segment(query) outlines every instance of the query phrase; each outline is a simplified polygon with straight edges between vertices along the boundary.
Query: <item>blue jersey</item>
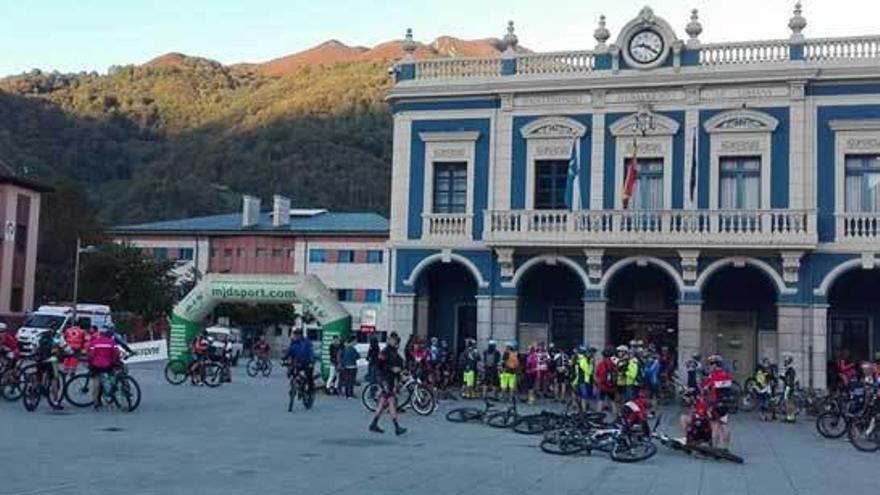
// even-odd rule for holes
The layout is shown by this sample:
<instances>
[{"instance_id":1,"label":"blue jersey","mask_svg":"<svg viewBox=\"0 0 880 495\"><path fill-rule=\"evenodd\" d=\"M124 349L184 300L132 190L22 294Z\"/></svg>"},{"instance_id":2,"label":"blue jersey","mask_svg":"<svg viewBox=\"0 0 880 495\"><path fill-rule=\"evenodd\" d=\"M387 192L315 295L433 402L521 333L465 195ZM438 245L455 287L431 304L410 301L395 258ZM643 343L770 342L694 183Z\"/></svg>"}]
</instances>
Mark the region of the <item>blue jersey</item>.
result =
<instances>
[{"instance_id":1,"label":"blue jersey","mask_svg":"<svg viewBox=\"0 0 880 495\"><path fill-rule=\"evenodd\" d=\"M304 338L291 342L284 356L284 359L292 358L300 364L311 364L314 360L314 354L311 343L308 339Z\"/></svg>"}]
</instances>

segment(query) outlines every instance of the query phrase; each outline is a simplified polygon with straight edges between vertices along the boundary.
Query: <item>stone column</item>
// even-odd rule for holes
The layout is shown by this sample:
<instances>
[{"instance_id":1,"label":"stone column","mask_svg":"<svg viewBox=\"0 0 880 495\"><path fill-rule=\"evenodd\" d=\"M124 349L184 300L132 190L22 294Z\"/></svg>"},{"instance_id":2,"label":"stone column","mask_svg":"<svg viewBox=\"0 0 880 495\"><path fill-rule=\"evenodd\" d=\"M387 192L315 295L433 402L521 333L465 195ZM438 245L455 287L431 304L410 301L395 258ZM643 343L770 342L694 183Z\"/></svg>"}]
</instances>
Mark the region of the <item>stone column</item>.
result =
<instances>
[{"instance_id":1,"label":"stone column","mask_svg":"<svg viewBox=\"0 0 880 495\"><path fill-rule=\"evenodd\" d=\"M476 318L476 325L477 343L480 349L485 349L492 333L492 297L487 295L478 295L476 298L477 311Z\"/></svg>"},{"instance_id":2,"label":"stone column","mask_svg":"<svg viewBox=\"0 0 880 495\"><path fill-rule=\"evenodd\" d=\"M678 347L677 352L679 369L683 369L686 361L694 354L700 352L701 346L701 332L702 304L698 303L682 303L680 302L678 306Z\"/></svg>"},{"instance_id":3,"label":"stone column","mask_svg":"<svg viewBox=\"0 0 880 495\"><path fill-rule=\"evenodd\" d=\"M401 338L401 341L405 343L414 330L415 302L415 296L411 294L390 294L388 297L388 312L389 326L388 331L396 331Z\"/></svg>"},{"instance_id":4,"label":"stone column","mask_svg":"<svg viewBox=\"0 0 880 495\"><path fill-rule=\"evenodd\" d=\"M518 339L517 324L517 296L500 296L496 295L493 299L492 328L492 338L498 342L501 347L504 342L513 341Z\"/></svg>"},{"instance_id":5,"label":"stone column","mask_svg":"<svg viewBox=\"0 0 880 495\"><path fill-rule=\"evenodd\" d=\"M603 300L584 300L584 344L597 348L600 352L607 346L607 303Z\"/></svg>"},{"instance_id":6,"label":"stone column","mask_svg":"<svg viewBox=\"0 0 880 495\"><path fill-rule=\"evenodd\" d=\"M812 375L812 387L819 389L827 389L827 362L828 358L827 351L827 317L828 305L822 304L812 306L812 330L809 341L812 347L812 363L810 371Z\"/></svg>"},{"instance_id":7,"label":"stone column","mask_svg":"<svg viewBox=\"0 0 880 495\"><path fill-rule=\"evenodd\" d=\"M808 368L807 337L811 332L807 332L809 308L798 306L788 306L778 305L777 310L777 326L780 366L781 372L785 356L791 356L794 360L794 364L798 379L806 387L808 377L807 372Z\"/></svg>"}]
</instances>

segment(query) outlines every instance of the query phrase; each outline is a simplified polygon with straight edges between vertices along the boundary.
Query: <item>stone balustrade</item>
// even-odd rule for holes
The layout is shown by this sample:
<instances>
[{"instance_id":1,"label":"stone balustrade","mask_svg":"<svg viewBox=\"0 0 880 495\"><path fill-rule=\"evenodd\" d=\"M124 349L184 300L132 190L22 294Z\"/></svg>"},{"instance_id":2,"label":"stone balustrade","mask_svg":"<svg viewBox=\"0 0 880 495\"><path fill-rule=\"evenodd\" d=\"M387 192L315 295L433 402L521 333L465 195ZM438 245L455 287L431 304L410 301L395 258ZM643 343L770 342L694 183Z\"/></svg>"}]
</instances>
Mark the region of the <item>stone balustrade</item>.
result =
<instances>
[{"instance_id":1,"label":"stone balustrade","mask_svg":"<svg viewBox=\"0 0 880 495\"><path fill-rule=\"evenodd\" d=\"M533 245L537 244L570 245L624 246L636 243L641 246L704 247L718 246L765 247L814 247L818 241L816 230L816 214L806 210L609 210L587 211L541 210L486 211L484 240L490 244L517 245Z\"/></svg>"},{"instance_id":2,"label":"stone balustrade","mask_svg":"<svg viewBox=\"0 0 880 495\"><path fill-rule=\"evenodd\" d=\"M877 242L880 238L880 213L863 213L848 212L836 215L837 234L836 239L841 242Z\"/></svg>"},{"instance_id":3,"label":"stone balustrade","mask_svg":"<svg viewBox=\"0 0 880 495\"><path fill-rule=\"evenodd\" d=\"M807 39L796 43L788 39L712 43L704 44L695 49L686 49L692 56L682 57L682 66L691 66L695 69L768 64L803 63L821 67L823 63L880 59L880 35L848 37ZM399 62L398 67L411 64L413 71L399 71L401 81L410 79L421 81L502 77L524 75L564 75L568 74L597 75L612 68L610 64L598 64L597 59L602 56L589 51L562 51L541 53L519 53L508 59L511 64L509 69L505 72L503 59L499 57L469 58L449 58Z\"/></svg>"},{"instance_id":4,"label":"stone balustrade","mask_svg":"<svg viewBox=\"0 0 880 495\"><path fill-rule=\"evenodd\" d=\"M415 62L415 79L447 79L496 77L501 75L501 60L497 58L449 58L447 59L439 59L423 60Z\"/></svg>"},{"instance_id":5,"label":"stone balustrade","mask_svg":"<svg viewBox=\"0 0 880 495\"><path fill-rule=\"evenodd\" d=\"M423 237L427 239L444 240L469 240L472 236L472 214L459 214L433 213L422 215L423 221Z\"/></svg>"},{"instance_id":6,"label":"stone balustrade","mask_svg":"<svg viewBox=\"0 0 880 495\"><path fill-rule=\"evenodd\" d=\"M733 42L706 44L701 47L699 60L701 66L740 65L785 62L790 59L789 40L767 40L764 41Z\"/></svg>"},{"instance_id":7,"label":"stone balustrade","mask_svg":"<svg viewBox=\"0 0 880 495\"><path fill-rule=\"evenodd\" d=\"M880 36L862 36L860 37L836 38L827 38L807 40L804 49L804 60L818 62L825 61L871 59L880 59Z\"/></svg>"},{"instance_id":8,"label":"stone balustrade","mask_svg":"<svg viewBox=\"0 0 880 495\"><path fill-rule=\"evenodd\" d=\"M539 53L521 55L517 57L517 74L583 74L592 72L595 66L594 55L589 51L572 51L570 52L561 52Z\"/></svg>"}]
</instances>

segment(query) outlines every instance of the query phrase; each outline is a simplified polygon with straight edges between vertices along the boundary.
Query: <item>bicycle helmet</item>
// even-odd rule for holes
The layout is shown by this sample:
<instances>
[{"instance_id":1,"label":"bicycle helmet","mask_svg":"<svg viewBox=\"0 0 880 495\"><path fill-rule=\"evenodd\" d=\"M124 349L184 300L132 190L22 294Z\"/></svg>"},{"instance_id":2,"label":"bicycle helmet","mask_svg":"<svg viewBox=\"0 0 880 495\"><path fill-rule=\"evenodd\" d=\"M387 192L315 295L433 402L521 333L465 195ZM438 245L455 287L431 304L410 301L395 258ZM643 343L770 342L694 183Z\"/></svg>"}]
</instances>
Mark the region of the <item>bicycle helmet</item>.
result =
<instances>
[{"instance_id":1,"label":"bicycle helmet","mask_svg":"<svg viewBox=\"0 0 880 495\"><path fill-rule=\"evenodd\" d=\"M8 330L6 323L0 322L0 332L4 332Z\"/></svg>"},{"instance_id":2,"label":"bicycle helmet","mask_svg":"<svg viewBox=\"0 0 880 495\"><path fill-rule=\"evenodd\" d=\"M784 365L787 366L791 365L793 361L793 357L789 355L790 356L785 356L784 361Z\"/></svg>"},{"instance_id":3,"label":"bicycle helmet","mask_svg":"<svg viewBox=\"0 0 880 495\"><path fill-rule=\"evenodd\" d=\"M491 347L495 347L496 345L496 341L493 339L488 341L488 346Z\"/></svg>"},{"instance_id":4,"label":"bicycle helmet","mask_svg":"<svg viewBox=\"0 0 880 495\"><path fill-rule=\"evenodd\" d=\"M692 360L696 361L700 361L701 359L701 354L697 353L696 353L692 355Z\"/></svg>"},{"instance_id":5,"label":"bicycle helmet","mask_svg":"<svg viewBox=\"0 0 880 495\"><path fill-rule=\"evenodd\" d=\"M722 361L722 357L716 354L711 356L706 361L710 364L718 364L720 365Z\"/></svg>"},{"instance_id":6,"label":"bicycle helmet","mask_svg":"<svg viewBox=\"0 0 880 495\"><path fill-rule=\"evenodd\" d=\"M617 345L616 351L619 353L625 353L629 351L628 347L625 345L619 345L618 347Z\"/></svg>"},{"instance_id":7,"label":"bicycle helmet","mask_svg":"<svg viewBox=\"0 0 880 495\"><path fill-rule=\"evenodd\" d=\"M609 358L613 356L613 351L611 348L607 348L602 351L602 356L606 358Z\"/></svg>"}]
</instances>

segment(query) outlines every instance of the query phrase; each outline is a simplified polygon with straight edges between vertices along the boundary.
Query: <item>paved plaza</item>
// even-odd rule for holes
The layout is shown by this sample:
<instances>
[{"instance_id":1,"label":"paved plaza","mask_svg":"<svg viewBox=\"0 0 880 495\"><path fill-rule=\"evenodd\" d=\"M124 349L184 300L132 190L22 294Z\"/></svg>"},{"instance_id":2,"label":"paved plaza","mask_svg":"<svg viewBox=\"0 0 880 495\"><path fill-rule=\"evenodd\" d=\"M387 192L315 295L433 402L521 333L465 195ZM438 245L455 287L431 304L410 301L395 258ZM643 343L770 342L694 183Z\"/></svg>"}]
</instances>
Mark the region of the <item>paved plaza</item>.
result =
<instances>
[{"instance_id":1,"label":"paved plaza","mask_svg":"<svg viewBox=\"0 0 880 495\"><path fill-rule=\"evenodd\" d=\"M806 420L797 425L765 424L741 415L735 418L733 450L747 458L744 466L690 458L660 446L656 457L636 465L612 463L605 455L567 458L543 454L537 446L539 439L477 425L455 425L444 420L445 411L463 402L444 402L434 416L426 418L406 414L401 421L411 431L400 439L388 433L378 436L367 431L369 416L358 401L319 396L314 410L286 412L286 384L278 367L270 379L249 379L239 366L234 383L215 389L165 384L159 363L131 366L143 389L143 404L135 413L67 409L53 414L44 404L37 413L27 413L20 403L0 403L0 495L49 494L240 494L244 493L361 494L516 494L520 493L585 494L804 494L865 493L872 487L880 456L856 452L846 441L824 440L815 433L812 421ZM668 411L664 422L670 432L676 411Z\"/></svg>"}]
</instances>

